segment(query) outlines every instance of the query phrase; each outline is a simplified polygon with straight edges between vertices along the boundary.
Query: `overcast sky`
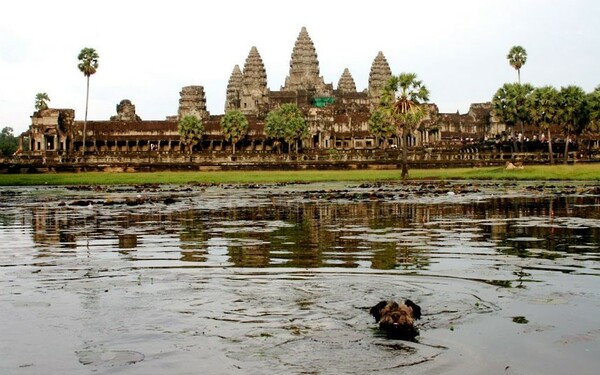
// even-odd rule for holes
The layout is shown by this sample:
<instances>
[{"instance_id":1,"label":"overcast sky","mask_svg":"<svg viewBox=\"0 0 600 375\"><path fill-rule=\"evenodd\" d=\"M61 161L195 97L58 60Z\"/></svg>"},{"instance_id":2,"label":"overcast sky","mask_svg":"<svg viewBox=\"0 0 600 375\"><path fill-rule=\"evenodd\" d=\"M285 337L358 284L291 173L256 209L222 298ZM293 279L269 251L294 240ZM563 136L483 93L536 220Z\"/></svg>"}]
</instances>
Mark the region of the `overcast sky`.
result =
<instances>
[{"instance_id":1,"label":"overcast sky","mask_svg":"<svg viewBox=\"0 0 600 375\"><path fill-rule=\"evenodd\" d=\"M600 0L442 0L438 1L370 0L338 0L265 1L261 0L167 1L104 0L100 1L64 0L18 0L3 8L0 20L0 127L11 126L17 135L28 128L37 92L47 92L51 99L50 108L75 108L76 120L83 120L85 104L85 78L77 67L77 56L82 47L93 47L100 55L98 72L91 77L88 120L107 120L116 113L116 104L127 97L135 104L137 113L143 120L160 120L177 113L180 88L190 85L203 85L210 114L222 114L227 83L235 64L243 65L252 46L256 46L265 64L269 89L279 90L288 74L291 52L302 26L306 27L317 51L322 77L336 87L344 68L349 68L359 91L367 88L370 67L379 50L384 53L394 74L414 71L430 90L430 99L444 112L467 112L470 102L487 102L503 83L516 81L517 73L507 62L506 55L512 46L521 45L527 50L528 60L522 71L522 81L538 86L550 84L558 87L574 84L589 92L600 84Z\"/></svg>"}]
</instances>

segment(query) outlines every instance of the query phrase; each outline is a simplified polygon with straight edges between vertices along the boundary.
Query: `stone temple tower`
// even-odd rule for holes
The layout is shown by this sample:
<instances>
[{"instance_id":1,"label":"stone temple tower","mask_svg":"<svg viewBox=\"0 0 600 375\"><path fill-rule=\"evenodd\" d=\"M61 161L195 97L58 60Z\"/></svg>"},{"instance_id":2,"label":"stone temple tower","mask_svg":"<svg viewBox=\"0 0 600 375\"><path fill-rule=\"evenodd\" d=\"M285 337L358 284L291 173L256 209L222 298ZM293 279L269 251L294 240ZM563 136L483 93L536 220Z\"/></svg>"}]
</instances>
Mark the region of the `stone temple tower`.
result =
<instances>
[{"instance_id":1,"label":"stone temple tower","mask_svg":"<svg viewBox=\"0 0 600 375\"><path fill-rule=\"evenodd\" d=\"M182 88L180 95L178 114L178 119L180 119L191 114L199 119L208 119L209 114L206 108L206 100L203 86L187 86Z\"/></svg>"},{"instance_id":2,"label":"stone temple tower","mask_svg":"<svg viewBox=\"0 0 600 375\"><path fill-rule=\"evenodd\" d=\"M316 51L313 43L305 27L302 27L293 49L291 57L289 74L285 81L285 85L282 87L282 91L316 90L317 95L327 96L330 95L330 90L324 82L323 77L319 77L319 64Z\"/></svg>"},{"instance_id":3,"label":"stone temple tower","mask_svg":"<svg viewBox=\"0 0 600 375\"><path fill-rule=\"evenodd\" d=\"M382 89L383 89L388 79L392 76L392 72L388 63L385 57L381 51L377 55L372 64L368 82L369 88L368 86L369 99L373 107L378 104Z\"/></svg>"},{"instance_id":4,"label":"stone temple tower","mask_svg":"<svg viewBox=\"0 0 600 375\"><path fill-rule=\"evenodd\" d=\"M236 64L233 70L229 80L226 93L225 112L231 109L240 109L240 97L242 86L243 79L243 75L238 65Z\"/></svg>"},{"instance_id":5,"label":"stone temple tower","mask_svg":"<svg viewBox=\"0 0 600 375\"><path fill-rule=\"evenodd\" d=\"M355 93L356 91L356 87L355 82L348 68L345 68L345 69L338 83L337 90L341 93Z\"/></svg>"},{"instance_id":6,"label":"stone temple tower","mask_svg":"<svg viewBox=\"0 0 600 375\"><path fill-rule=\"evenodd\" d=\"M253 46L250 51L245 63L244 68L239 97L240 103L239 107L242 113L247 114L258 114L265 109L268 102L268 98L269 90L267 86L267 77L265 67L257 48Z\"/></svg>"}]
</instances>

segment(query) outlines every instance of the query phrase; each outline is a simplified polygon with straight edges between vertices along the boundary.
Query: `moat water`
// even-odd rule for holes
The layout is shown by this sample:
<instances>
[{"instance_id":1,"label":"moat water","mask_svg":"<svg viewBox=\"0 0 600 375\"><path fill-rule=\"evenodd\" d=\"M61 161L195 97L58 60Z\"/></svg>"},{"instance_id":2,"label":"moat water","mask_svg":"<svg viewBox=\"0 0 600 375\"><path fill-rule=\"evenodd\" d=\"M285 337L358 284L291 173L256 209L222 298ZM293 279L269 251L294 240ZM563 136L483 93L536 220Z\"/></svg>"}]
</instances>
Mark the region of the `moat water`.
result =
<instances>
[{"instance_id":1,"label":"moat water","mask_svg":"<svg viewBox=\"0 0 600 375\"><path fill-rule=\"evenodd\" d=\"M358 184L352 183L267 185L118 186L91 189L58 187L0 188L0 374L391 374L596 374L600 364L600 186L582 183L417 183ZM420 336L413 342L389 339L380 333L367 309L381 300L410 298L421 306Z\"/></svg>"}]
</instances>

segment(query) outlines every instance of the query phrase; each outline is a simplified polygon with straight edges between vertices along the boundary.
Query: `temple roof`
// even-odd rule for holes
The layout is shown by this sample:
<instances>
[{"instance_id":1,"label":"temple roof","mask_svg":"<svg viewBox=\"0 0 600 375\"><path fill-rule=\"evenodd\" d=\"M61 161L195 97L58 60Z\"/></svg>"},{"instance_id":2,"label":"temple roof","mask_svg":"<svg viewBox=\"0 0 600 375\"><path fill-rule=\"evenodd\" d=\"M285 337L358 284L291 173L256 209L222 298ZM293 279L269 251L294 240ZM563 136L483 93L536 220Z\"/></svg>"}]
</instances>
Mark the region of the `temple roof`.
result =
<instances>
[{"instance_id":1,"label":"temple roof","mask_svg":"<svg viewBox=\"0 0 600 375\"><path fill-rule=\"evenodd\" d=\"M262 89L267 87L267 79L266 70L264 64L260 55L256 47L254 45L250 51L244 65L242 87L249 87L258 88Z\"/></svg>"},{"instance_id":2,"label":"temple roof","mask_svg":"<svg viewBox=\"0 0 600 375\"><path fill-rule=\"evenodd\" d=\"M226 96L225 111L229 110L228 109L237 105L237 101L239 101L239 92L241 91L242 85L243 75L238 65L236 64L231 74L227 87Z\"/></svg>"},{"instance_id":3,"label":"temple roof","mask_svg":"<svg viewBox=\"0 0 600 375\"><path fill-rule=\"evenodd\" d=\"M289 74L286 78L284 87L282 87L282 91L316 90L321 93L327 91L323 78L319 76L319 64L315 47L305 27L302 27L294 46L291 57Z\"/></svg>"},{"instance_id":4,"label":"temple roof","mask_svg":"<svg viewBox=\"0 0 600 375\"><path fill-rule=\"evenodd\" d=\"M371 97L378 97L380 92L385 85L388 79L392 76L392 72L388 63L385 57L381 51L377 55L372 64L371 70L369 76L369 93Z\"/></svg>"},{"instance_id":5,"label":"temple roof","mask_svg":"<svg viewBox=\"0 0 600 375\"><path fill-rule=\"evenodd\" d=\"M353 78L348 68L345 68L345 69L338 83L337 90L343 93L356 92L356 86Z\"/></svg>"}]
</instances>

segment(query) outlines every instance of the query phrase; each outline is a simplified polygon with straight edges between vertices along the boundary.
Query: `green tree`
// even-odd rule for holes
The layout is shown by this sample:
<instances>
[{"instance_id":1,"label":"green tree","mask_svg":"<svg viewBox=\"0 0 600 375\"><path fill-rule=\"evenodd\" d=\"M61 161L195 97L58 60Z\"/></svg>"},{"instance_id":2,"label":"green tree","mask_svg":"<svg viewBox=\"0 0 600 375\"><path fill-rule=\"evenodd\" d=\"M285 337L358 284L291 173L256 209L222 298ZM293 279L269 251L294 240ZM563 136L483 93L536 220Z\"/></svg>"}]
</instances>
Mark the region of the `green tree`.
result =
<instances>
[{"instance_id":1,"label":"green tree","mask_svg":"<svg viewBox=\"0 0 600 375\"><path fill-rule=\"evenodd\" d=\"M551 130L550 129L551 125L556 124L559 119L558 111L559 97L559 92L553 86L545 86L543 87L535 88L529 96L528 96L526 104L532 123L536 124L547 131L547 136L550 164L554 164L553 156Z\"/></svg>"},{"instance_id":2,"label":"green tree","mask_svg":"<svg viewBox=\"0 0 600 375\"><path fill-rule=\"evenodd\" d=\"M527 60L527 53L525 49L521 46L517 45L512 47L509 52L507 56L510 65L517 71L518 75L518 83L521 83L520 75L520 71L523 66Z\"/></svg>"},{"instance_id":3,"label":"green tree","mask_svg":"<svg viewBox=\"0 0 600 375\"><path fill-rule=\"evenodd\" d=\"M494 112L498 119L511 128L511 136L513 139L513 146L516 151L516 138L514 135L514 129L517 124L521 124L521 132L523 133L524 123L530 122L529 113L525 105L528 97L534 89L530 84L506 83L495 93L492 102Z\"/></svg>"},{"instance_id":4,"label":"green tree","mask_svg":"<svg viewBox=\"0 0 600 375\"><path fill-rule=\"evenodd\" d=\"M590 93L586 94L586 111L588 119L585 129L587 132L594 133L600 133L600 85L595 90Z\"/></svg>"},{"instance_id":5,"label":"green tree","mask_svg":"<svg viewBox=\"0 0 600 375\"><path fill-rule=\"evenodd\" d=\"M77 68L83 73L86 78L86 100L84 120L82 141L83 143L82 150L82 154L85 154L85 142L87 127L88 104L89 102L89 86L90 76L96 73L98 66L98 62L99 56L95 49L86 47L81 50L78 56L79 63Z\"/></svg>"},{"instance_id":6,"label":"green tree","mask_svg":"<svg viewBox=\"0 0 600 375\"><path fill-rule=\"evenodd\" d=\"M418 80L416 73L402 73L398 76L393 76L387 81L382 93L381 98L380 109L389 122L396 124L396 130L403 139L402 146L402 178L408 177L407 153L408 147L408 140L410 136L426 115L426 109L423 105L429 98L429 91L422 81Z\"/></svg>"},{"instance_id":7,"label":"green tree","mask_svg":"<svg viewBox=\"0 0 600 375\"><path fill-rule=\"evenodd\" d=\"M187 145L190 155L191 155L193 147L201 141L205 129L203 122L195 116L189 115L184 117L179 121L178 126L178 130L181 139L181 143Z\"/></svg>"},{"instance_id":8,"label":"green tree","mask_svg":"<svg viewBox=\"0 0 600 375\"><path fill-rule=\"evenodd\" d=\"M231 141L233 149L233 154L235 154L236 148L236 143L240 140L245 137L248 131L249 124L248 121L242 112L238 110L228 110L225 114L221 119L221 124L225 138Z\"/></svg>"},{"instance_id":9,"label":"green tree","mask_svg":"<svg viewBox=\"0 0 600 375\"><path fill-rule=\"evenodd\" d=\"M559 93L558 114L558 118L560 122L564 127L565 138L564 161L565 165L568 161L568 154L569 140L572 135L577 136L581 134L586 124L587 120L586 95L585 91L581 88L577 86L571 85L572 86L562 87Z\"/></svg>"},{"instance_id":10,"label":"green tree","mask_svg":"<svg viewBox=\"0 0 600 375\"><path fill-rule=\"evenodd\" d=\"M18 138L14 136L12 127L4 127L0 132L0 151L3 156L9 156L13 155L18 148Z\"/></svg>"},{"instance_id":11,"label":"green tree","mask_svg":"<svg viewBox=\"0 0 600 375\"><path fill-rule=\"evenodd\" d=\"M268 137L278 140L284 139L290 146L295 143L295 149L298 153L299 146L298 141L309 136L309 129L302 112L296 104L290 103L286 103L268 113L265 122L265 132Z\"/></svg>"},{"instance_id":12,"label":"green tree","mask_svg":"<svg viewBox=\"0 0 600 375\"><path fill-rule=\"evenodd\" d=\"M35 109L38 111L43 110L48 108L48 102L51 101L47 93L43 92L44 93L37 93L35 99Z\"/></svg>"},{"instance_id":13,"label":"green tree","mask_svg":"<svg viewBox=\"0 0 600 375\"><path fill-rule=\"evenodd\" d=\"M383 145L384 150L387 145L389 137L396 133L396 127L394 123L390 121L381 108L376 108L371 114L368 123L369 131L375 136L384 140Z\"/></svg>"}]
</instances>

